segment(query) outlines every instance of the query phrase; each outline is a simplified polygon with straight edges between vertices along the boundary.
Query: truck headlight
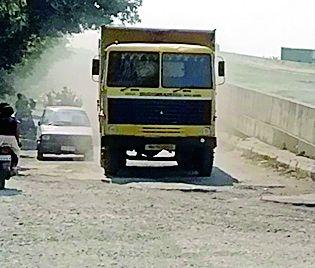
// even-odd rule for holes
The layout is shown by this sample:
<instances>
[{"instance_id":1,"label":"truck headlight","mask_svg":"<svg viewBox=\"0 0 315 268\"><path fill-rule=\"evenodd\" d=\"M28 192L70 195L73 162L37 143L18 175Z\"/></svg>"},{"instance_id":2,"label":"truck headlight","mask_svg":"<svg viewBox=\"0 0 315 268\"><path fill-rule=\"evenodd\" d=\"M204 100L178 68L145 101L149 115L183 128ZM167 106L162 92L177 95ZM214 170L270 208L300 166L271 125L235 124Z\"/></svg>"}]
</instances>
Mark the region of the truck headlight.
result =
<instances>
[{"instance_id":1,"label":"truck headlight","mask_svg":"<svg viewBox=\"0 0 315 268\"><path fill-rule=\"evenodd\" d=\"M111 126L108 128L109 134L116 134L117 132L117 128L115 126Z\"/></svg>"},{"instance_id":2,"label":"truck headlight","mask_svg":"<svg viewBox=\"0 0 315 268\"><path fill-rule=\"evenodd\" d=\"M50 135L42 135L41 139L42 137L42 140L46 141L50 140Z\"/></svg>"},{"instance_id":3,"label":"truck headlight","mask_svg":"<svg viewBox=\"0 0 315 268\"><path fill-rule=\"evenodd\" d=\"M203 135L208 136L212 133L211 132L210 128L204 128L203 131Z\"/></svg>"}]
</instances>

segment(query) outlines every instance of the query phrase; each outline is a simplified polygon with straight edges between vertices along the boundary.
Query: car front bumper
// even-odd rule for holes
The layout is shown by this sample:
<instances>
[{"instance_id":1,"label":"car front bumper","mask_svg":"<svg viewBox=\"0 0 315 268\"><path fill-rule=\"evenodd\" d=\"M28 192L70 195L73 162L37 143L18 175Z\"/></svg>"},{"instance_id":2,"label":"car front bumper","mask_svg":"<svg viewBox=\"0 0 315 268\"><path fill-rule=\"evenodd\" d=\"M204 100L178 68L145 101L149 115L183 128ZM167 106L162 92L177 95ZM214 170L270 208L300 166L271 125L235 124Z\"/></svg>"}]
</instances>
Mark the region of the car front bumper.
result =
<instances>
[{"instance_id":1,"label":"car front bumper","mask_svg":"<svg viewBox=\"0 0 315 268\"><path fill-rule=\"evenodd\" d=\"M38 142L37 149L41 151L41 153L46 154L83 154L93 149L93 142L91 136L79 135L44 135L47 137L44 140L42 136Z\"/></svg>"}]
</instances>

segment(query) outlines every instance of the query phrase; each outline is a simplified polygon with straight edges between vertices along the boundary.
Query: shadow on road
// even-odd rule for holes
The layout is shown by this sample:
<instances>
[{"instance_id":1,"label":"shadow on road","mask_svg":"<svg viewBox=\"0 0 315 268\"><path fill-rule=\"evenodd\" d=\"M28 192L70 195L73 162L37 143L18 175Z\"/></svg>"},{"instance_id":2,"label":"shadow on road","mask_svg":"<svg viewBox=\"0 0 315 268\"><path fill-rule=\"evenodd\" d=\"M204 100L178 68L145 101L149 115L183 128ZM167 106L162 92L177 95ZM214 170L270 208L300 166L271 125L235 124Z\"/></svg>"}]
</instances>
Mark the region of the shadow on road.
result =
<instances>
[{"instance_id":1,"label":"shadow on road","mask_svg":"<svg viewBox=\"0 0 315 268\"><path fill-rule=\"evenodd\" d=\"M70 157L66 156L64 157L52 156L46 156L48 157L44 156L46 157L40 162L47 162L51 161L56 162L82 162L84 161L84 157L79 156L73 157L68 156Z\"/></svg>"},{"instance_id":2,"label":"shadow on road","mask_svg":"<svg viewBox=\"0 0 315 268\"><path fill-rule=\"evenodd\" d=\"M0 190L0 197L5 197L14 196L22 194L22 190L12 189L7 188L3 190Z\"/></svg>"},{"instance_id":3,"label":"shadow on road","mask_svg":"<svg viewBox=\"0 0 315 268\"><path fill-rule=\"evenodd\" d=\"M135 183L144 182L152 182L175 183L182 183L195 185L210 186L234 186L232 185L238 181L232 177L218 167L214 167L211 177L199 177L193 172L186 172L180 169L176 165L171 167L129 167L125 168L119 172L117 177L112 177L112 183L121 184Z\"/></svg>"},{"instance_id":4,"label":"shadow on road","mask_svg":"<svg viewBox=\"0 0 315 268\"><path fill-rule=\"evenodd\" d=\"M49 155L45 155L44 159L39 162L47 162L51 161L58 162L74 162L79 161L77 162L84 161L84 157L83 155L79 155L69 154L61 155L47 154ZM23 150L20 157L24 159L36 159L36 150L29 150L27 151Z\"/></svg>"}]
</instances>

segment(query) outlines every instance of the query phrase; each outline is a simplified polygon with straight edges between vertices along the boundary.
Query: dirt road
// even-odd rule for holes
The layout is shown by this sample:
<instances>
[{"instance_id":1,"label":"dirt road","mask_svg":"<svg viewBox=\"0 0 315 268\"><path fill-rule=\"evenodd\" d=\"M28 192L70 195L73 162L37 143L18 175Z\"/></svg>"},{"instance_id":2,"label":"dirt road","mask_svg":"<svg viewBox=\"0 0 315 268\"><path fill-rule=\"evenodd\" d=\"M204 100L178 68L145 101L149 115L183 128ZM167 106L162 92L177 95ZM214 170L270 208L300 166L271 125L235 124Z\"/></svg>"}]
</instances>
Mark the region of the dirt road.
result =
<instances>
[{"instance_id":1,"label":"dirt road","mask_svg":"<svg viewBox=\"0 0 315 268\"><path fill-rule=\"evenodd\" d=\"M0 193L0 267L7 267L253 267L315 267L315 209L310 207L301 207L264 202L259 199L264 194L295 194L315 192L314 184L309 181L299 181L274 171L264 163L242 158L240 153L222 148L217 152L216 165L212 178L193 179L188 173L184 179L179 180L177 167L170 167L163 171L158 168L127 168L124 172L130 176L126 179L115 178L113 184L101 183L102 171L94 164L83 162L56 161L38 162L32 157L23 158L22 165L24 169L20 176L8 182L8 190ZM213 188L211 192L198 192L166 191L148 188L144 186L139 189L130 188L128 183L141 181L180 182L207 185L227 185ZM154 178L148 178L154 173ZM242 183L235 183L237 179Z\"/></svg>"}]
</instances>

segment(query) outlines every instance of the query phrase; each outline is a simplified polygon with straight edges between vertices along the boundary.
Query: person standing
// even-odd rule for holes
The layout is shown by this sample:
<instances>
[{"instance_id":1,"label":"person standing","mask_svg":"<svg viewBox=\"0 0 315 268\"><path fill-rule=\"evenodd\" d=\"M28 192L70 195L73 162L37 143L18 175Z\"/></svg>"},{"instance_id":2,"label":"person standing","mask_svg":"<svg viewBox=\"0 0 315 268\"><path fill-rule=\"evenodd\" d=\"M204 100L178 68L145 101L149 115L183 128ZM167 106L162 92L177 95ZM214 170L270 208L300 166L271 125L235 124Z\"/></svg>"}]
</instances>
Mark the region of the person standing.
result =
<instances>
[{"instance_id":1,"label":"person standing","mask_svg":"<svg viewBox=\"0 0 315 268\"><path fill-rule=\"evenodd\" d=\"M16 112L16 117L20 122L22 119L23 118L28 117L29 109L29 103L27 99L23 94L19 93L17 95L17 100L15 104Z\"/></svg>"}]
</instances>

